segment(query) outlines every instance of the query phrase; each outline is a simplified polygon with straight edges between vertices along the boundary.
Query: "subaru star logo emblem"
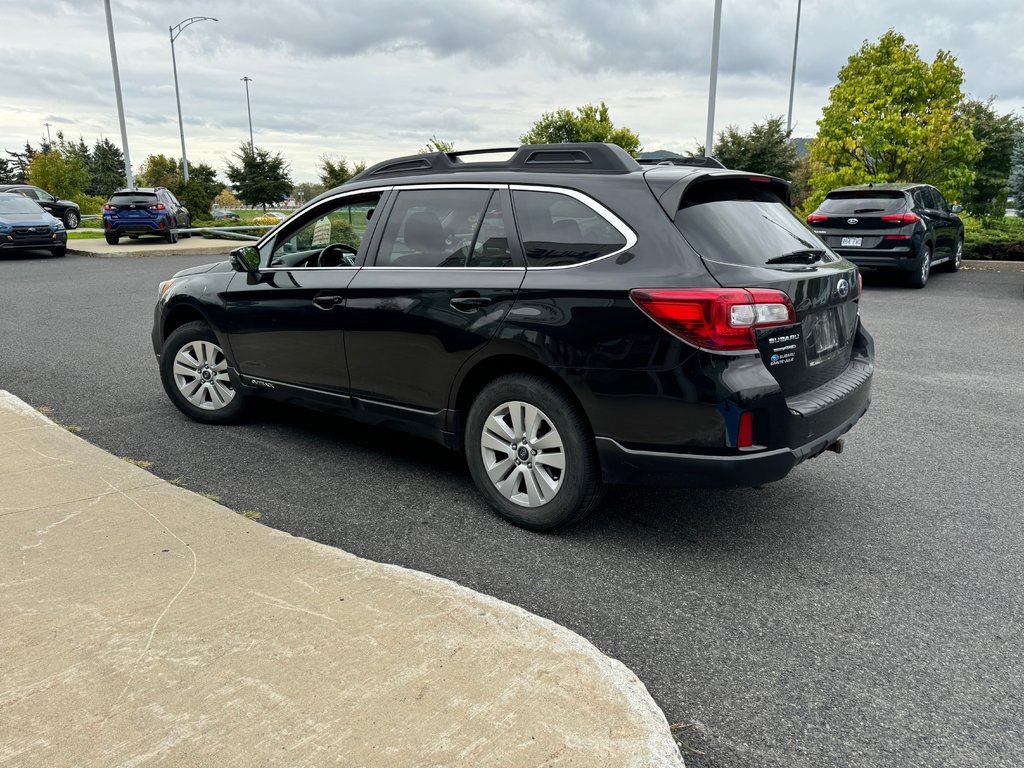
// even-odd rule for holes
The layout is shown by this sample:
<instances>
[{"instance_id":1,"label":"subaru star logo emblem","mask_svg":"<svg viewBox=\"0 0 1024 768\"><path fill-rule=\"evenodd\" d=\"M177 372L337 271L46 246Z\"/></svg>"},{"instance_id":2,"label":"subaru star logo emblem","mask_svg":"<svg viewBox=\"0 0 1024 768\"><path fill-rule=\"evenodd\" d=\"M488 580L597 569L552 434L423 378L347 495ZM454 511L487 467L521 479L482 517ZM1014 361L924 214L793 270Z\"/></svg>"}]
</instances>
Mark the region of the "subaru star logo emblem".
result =
<instances>
[{"instance_id":1,"label":"subaru star logo emblem","mask_svg":"<svg viewBox=\"0 0 1024 768\"><path fill-rule=\"evenodd\" d=\"M849 282L845 279L840 279L837 285L837 291L838 295L842 298L846 298L849 294L850 290L850 286Z\"/></svg>"},{"instance_id":2,"label":"subaru star logo emblem","mask_svg":"<svg viewBox=\"0 0 1024 768\"><path fill-rule=\"evenodd\" d=\"M847 218L847 223L851 225L855 225L859 223L859 219L855 218L849 218L848 220Z\"/></svg>"}]
</instances>

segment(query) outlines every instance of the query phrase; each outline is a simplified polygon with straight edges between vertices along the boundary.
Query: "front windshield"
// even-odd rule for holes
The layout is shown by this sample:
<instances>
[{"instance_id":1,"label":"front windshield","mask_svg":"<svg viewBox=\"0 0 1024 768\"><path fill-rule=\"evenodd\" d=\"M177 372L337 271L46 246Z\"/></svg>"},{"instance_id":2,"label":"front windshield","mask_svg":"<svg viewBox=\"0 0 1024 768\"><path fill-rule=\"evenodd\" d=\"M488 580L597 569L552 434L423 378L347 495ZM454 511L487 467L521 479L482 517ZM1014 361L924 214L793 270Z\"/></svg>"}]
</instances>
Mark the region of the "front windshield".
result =
<instances>
[{"instance_id":1,"label":"front windshield","mask_svg":"<svg viewBox=\"0 0 1024 768\"><path fill-rule=\"evenodd\" d=\"M45 212L37 203L20 195L12 194L0 194L0 215L5 214L36 214L41 215Z\"/></svg>"}]
</instances>

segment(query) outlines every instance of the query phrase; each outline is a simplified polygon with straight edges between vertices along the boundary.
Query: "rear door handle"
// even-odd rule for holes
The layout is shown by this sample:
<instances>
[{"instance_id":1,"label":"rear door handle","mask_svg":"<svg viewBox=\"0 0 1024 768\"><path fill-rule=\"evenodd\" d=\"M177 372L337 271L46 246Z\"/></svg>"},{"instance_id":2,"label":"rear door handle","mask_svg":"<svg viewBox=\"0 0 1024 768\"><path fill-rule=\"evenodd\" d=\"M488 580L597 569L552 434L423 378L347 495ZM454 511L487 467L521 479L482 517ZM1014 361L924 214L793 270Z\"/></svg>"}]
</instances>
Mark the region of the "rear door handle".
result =
<instances>
[{"instance_id":1,"label":"rear door handle","mask_svg":"<svg viewBox=\"0 0 1024 768\"><path fill-rule=\"evenodd\" d=\"M488 297L484 297L474 293L469 293L462 295L458 295L450 299L450 305L455 309L459 311L467 312L488 306L492 303L492 299Z\"/></svg>"},{"instance_id":2,"label":"rear door handle","mask_svg":"<svg viewBox=\"0 0 1024 768\"><path fill-rule=\"evenodd\" d=\"M321 293L314 296L312 303L318 308L324 310L330 310L343 303L343 296L332 293Z\"/></svg>"}]
</instances>

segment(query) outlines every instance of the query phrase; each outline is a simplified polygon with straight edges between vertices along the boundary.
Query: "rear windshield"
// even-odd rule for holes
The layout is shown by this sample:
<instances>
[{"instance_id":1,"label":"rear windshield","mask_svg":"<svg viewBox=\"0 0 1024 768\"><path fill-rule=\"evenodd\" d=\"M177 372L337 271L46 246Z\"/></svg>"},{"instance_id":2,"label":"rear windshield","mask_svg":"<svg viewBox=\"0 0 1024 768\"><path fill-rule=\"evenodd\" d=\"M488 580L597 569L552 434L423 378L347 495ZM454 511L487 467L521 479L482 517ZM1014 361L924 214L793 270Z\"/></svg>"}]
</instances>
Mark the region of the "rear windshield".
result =
<instances>
[{"instance_id":1,"label":"rear windshield","mask_svg":"<svg viewBox=\"0 0 1024 768\"><path fill-rule=\"evenodd\" d=\"M0 214L42 214L43 210L36 202L17 194L6 194L0 194Z\"/></svg>"},{"instance_id":2,"label":"rear windshield","mask_svg":"<svg viewBox=\"0 0 1024 768\"><path fill-rule=\"evenodd\" d=\"M119 193L112 195L109 201L111 205L120 206L130 205L134 204L139 205L149 205L154 203L158 200L154 193L134 192L130 193Z\"/></svg>"},{"instance_id":3,"label":"rear windshield","mask_svg":"<svg viewBox=\"0 0 1024 768\"><path fill-rule=\"evenodd\" d=\"M769 259L800 251L820 251L822 261L833 261L838 259L816 235L806 227L776 195L749 182L728 182L698 183L692 191L688 191L674 219L676 226L697 253L709 260L749 266L765 266Z\"/></svg>"},{"instance_id":4,"label":"rear windshield","mask_svg":"<svg viewBox=\"0 0 1024 768\"><path fill-rule=\"evenodd\" d=\"M896 212L903 211L906 207L906 197L902 191L865 191L832 193L826 198L818 209L821 213L838 215L871 213L876 212Z\"/></svg>"}]
</instances>

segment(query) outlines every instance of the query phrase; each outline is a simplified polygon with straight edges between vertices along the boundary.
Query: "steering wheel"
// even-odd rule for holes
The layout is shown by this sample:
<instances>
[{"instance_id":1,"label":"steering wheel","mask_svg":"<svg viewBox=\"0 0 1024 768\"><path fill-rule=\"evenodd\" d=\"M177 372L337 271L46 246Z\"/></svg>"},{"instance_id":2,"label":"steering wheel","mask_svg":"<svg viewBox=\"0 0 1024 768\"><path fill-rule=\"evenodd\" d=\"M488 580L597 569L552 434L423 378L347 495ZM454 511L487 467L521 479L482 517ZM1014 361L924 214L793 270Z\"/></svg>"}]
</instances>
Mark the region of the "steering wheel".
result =
<instances>
[{"instance_id":1,"label":"steering wheel","mask_svg":"<svg viewBox=\"0 0 1024 768\"><path fill-rule=\"evenodd\" d=\"M316 266L323 267L352 266L355 264L355 258L358 252L356 248L344 243L333 243L322 249L315 259Z\"/></svg>"}]
</instances>

